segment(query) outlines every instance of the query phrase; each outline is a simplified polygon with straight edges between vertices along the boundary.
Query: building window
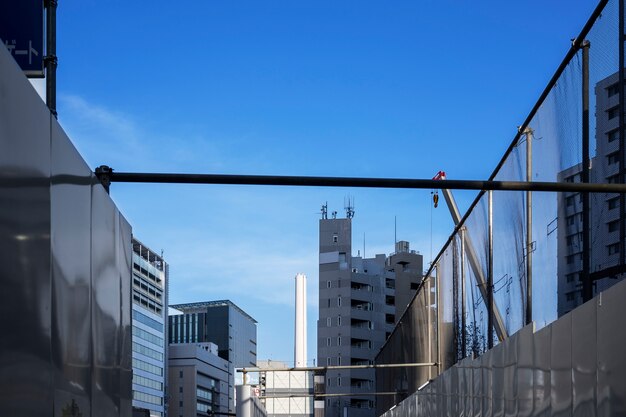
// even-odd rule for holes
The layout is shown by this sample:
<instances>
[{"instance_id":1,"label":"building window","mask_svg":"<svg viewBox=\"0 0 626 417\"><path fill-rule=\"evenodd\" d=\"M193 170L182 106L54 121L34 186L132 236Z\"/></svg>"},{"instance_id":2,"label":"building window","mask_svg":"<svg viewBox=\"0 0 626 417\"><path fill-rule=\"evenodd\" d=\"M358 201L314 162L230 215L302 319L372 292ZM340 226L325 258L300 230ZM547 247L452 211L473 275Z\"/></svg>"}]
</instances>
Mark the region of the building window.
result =
<instances>
[{"instance_id":1,"label":"building window","mask_svg":"<svg viewBox=\"0 0 626 417\"><path fill-rule=\"evenodd\" d=\"M337 377L337 385L338 387L341 386L341 377Z\"/></svg>"},{"instance_id":2,"label":"building window","mask_svg":"<svg viewBox=\"0 0 626 417\"><path fill-rule=\"evenodd\" d=\"M337 358L337 365L340 366L341 366L341 358L339 355Z\"/></svg>"},{"instance_id":3,"label":"building window","mask_svg":"<svg viewBox=\"0 0 626 417\"><path fill-rule=\"evenodd\" d=\"M331 339L329 336L327 339L327 346L331 346Z\"/></svg>"},{"instance_id":4,"label":"building window","mask_svg":"<svg viewBox=\"0 0 626 417\"><path fill-rule=\"evenodd\" d=\"M582 233L577 233L566 237L568 238L566 239L567 243L567 246L577 245L581 242L582 238Z\"/></svg>"},{"instance_id":5,"label":"building window","mask_svg":"<svg viewBox=\"0 0 626 417\"><path fill-rule=\"evenodd\" d=\"M619 110L618 106L616 106L611 108L607 111L608 119L610 120L618 116L619 112Z\"/></svg>"},{"instance_id":6,"label":"building window","mask_svg":"<svg viewBox=\"0 0 626 417\"><path fill-rule=\"evenodd\" d=\"M575 298L575 292L570 292L566 294L566 300L569 301L573 301Z\"/></svg>"},{"instance_id":7,"label":"building window","mask_svg":"<svg viewBox=\"0 0 626 417\"><path fill-rule=\"evenodd\" d=\"M337 299L337 306L340 307L341 307L341 299L340 295Z\"/></svg>"},{"instance_id":8,"label":"building window","mask_svg":"<svg viewBox=\"0 0 626 417\"><path fill-rule=\"evenodd\" d=\"M180 370L179 373L179 378L183 378L183 370Z\"/></svg>"},{"instance_id":9,"label":"building window","mask_svg":"<svg viewBox=\"0 0 626 417\"><path fill-rule=\"evenodd\" d=\"M183 392L183 388L181 385L179 388L179 393L182 393Z\"/></svg>"},{"instance_id":10,"label":"building window","mask_svg":"<svg viewBox=\"0 0 626 417\"><path fill-rule=\"evenodd\" d=\"M582 253L575 253L577 254L568 255L566 258L567 265L568 264L572 264L577 260L581 260L582 262Z\"/></svg>"},{"instance_id":11,"label":"building window","mask_svg":"<svg viewBox=\"0 0 626 417\"><path fill-rule=\"evenodd\" d=\"M582 213L577 213L566 217L567 225L570 226L577 224L577 222L582 222Z\"/></svg>"},{"instance_id":12,"label":"building window","mask_svg":"<svg viewBox=\"0 0 626 417\"><path fill-rule=\"evenodd\" d=\"M331 358L329 357L327 357L327 366L331 366L332 365L331 360Z\"/></svg>"},{"instance_id":13,"label":"building window","mask_svg":"<svg viewBox=\"0 0 626 417\"><path fill-rule=\"evenodd\" d=\"M608 232L614 232L619 230L619 220L615 220L610 222L607 224L608 229Z\"/></svg>"},{"instance_id":14,"label":"building window","mask_svg":"<svg viewBox=\"0 0 626 417\"><path fill-rule=\"evenodd\" d=\"M619 163L620 159L619 152L614 152L608 155L607 156L607 161L608 165L612 165L618 163Z\"/></svg>"},{"instance_id":15,"label":"building window","mask_svg":"<svg viewBox=\"0 0 626 417\"><path fill-rule=\"evenodd\" d=\"M576 195L571 195L573 196L568 196L565 201L567 206L569 207L574 205L576 200Z\"/></svg>"},{"instance_id":16,"label":"building window","mask_svg":"<svg viewBox=\"0 0 626 417\"><path fill-rule=\"evenodd\" d=\"M606 88L608 97L611 97L616 95L619 94L619 87L618 83L615 83Z\"/></svg>"},{"instance_id":17,"label":"building window","mask_svg":"<svg viewBox=\"0 0 626 417\"><path fill-rule=\"evenodd\" d=\"M619 253L620 249L620 245L619 243L615 243L607 246L608 250L608 254L611 255Z\"/></svg>"},{"instance_id":18,"label":"building window","mask_svg":"<svg viewBox=\"0 0 626 417\"><path fill-rule=\"evenodd\" d=\"M337 326L341 326L341 316L338 316L337 319Z\"/></svg>"},{"instance_id":19,"label":"building window","mask_svg":"<svg viewBox=\"0 0 626 417\"><path fill-rule=\"evenodd\" d=\"M607 179L607 183L612 184L618 183L619 181L619 174L615 174L615 175L610 176L605 179Z\"/></svg>"},{"instance_id":20,"label":"building window","mask_svg":"<svg viewBox=\"0 0 626 417\"><path fill-rule=\"evenodd\" d=\"M327 327L331 327L332 323L331 325L331 317L328 317L327 320Z\"/></svg>"},{"instance_id":21,"label":"building window","mask_svg":"<svg viewBox=\"0 0 626 417\"><path fill-rule=\"evenodd\" d=\"M619 140L619 129L615 129L613 130L612 130L607 133L608 141L609 142L613 142L617 140Z\"/></svg>"},{"instance_id":22,"label":"building window","mask_svg":"<svg viewBox=\"0 0 626 417\"><path fill-rule=\"evenodd\" d=\"M327 301L327 307L330 308L331 306L331 301L330 297Z\"/></svg>"},{"instance_id":23,"label":"building window","mask_svg":"<svg viewBox=\"0 0 626 417\"><path fill-rule=\"evenodd\" d=\"M138 391L133 391L133 399L153 404L158 406L163 405L163 398L158 396Z\"/></svg>"},{"instance_id":24,"label":"building window","mask_svg":"<svg viewBox=\"0 0 626 417\"><path fill-rule=\"evenodd\" d=\"M578 276L578 273L571 273L566 275L566 281L569 283L576 281Z\"/></svg>"},{"instance_id":25,"label":"building window","mask_svg":"<svg viewBox=\"0 0 626 417\"><path fill-rule=\"evenodd\" d=\"M339 337L341 336L337 337L337 346L341 346L341 337Z\"/></svg>"},{"instance_id":26,"label":"building window","mask_svg":"<svg viewBox=\"0 0 626 417\"><path fill-rule=\"evenodd\" d=\"M332 284L331 281L327 281L327 288L331 288Z\"/></svg>"},{"instance_id":27,"label":"building window","mask_svg":"<svg viewBox=\"0 0 626 417\"><path fill-rule=\"evenodd\" d=\"M609 211L615 209L619 207L619 197L615 197L607 201Z\"/></svg>"},{"instance_id":28,"label":"building window","mask_svg":"<svg viewBox=\"0 0 626 417\"><path fill-rule=\"evenodd\" d=\"M179 401L179 407L183 407L183 401Z\"/></svg>"},{"instance_id":29,"label":"building window","mask_svg":"<svg viewBox=\"0 0 626 417\"><path fill-rule=\"evenodd\" d=\"M132 377L132 383L135 384L141 385L145 387L151 388L159 391L163 389L163 385L161 382L150 379L140 375L137 374L139 373L134 373Z\"/></svg>"},{"instance_id":30,"label":"building window","mask_svg":"<svg viewBox=\"0 0 626 417\"><path fill-rule=\"evenodd\" d=\"M335 234L333 236L333 243L338 243L338 236L339 235Z\"/></svg>"},{"instance_id":31,"label":"building window","mask_svg":"<svg viewBox=\"0 0 626 417\"><path fill-rule=\"evenodd\" d=\"M149 372L156 375L161 376L163 375L163 368L160 367L141 360L136 358L132 358L132 366L135 368L140 369L144 371Z\"/></svg>"}]
</instances>

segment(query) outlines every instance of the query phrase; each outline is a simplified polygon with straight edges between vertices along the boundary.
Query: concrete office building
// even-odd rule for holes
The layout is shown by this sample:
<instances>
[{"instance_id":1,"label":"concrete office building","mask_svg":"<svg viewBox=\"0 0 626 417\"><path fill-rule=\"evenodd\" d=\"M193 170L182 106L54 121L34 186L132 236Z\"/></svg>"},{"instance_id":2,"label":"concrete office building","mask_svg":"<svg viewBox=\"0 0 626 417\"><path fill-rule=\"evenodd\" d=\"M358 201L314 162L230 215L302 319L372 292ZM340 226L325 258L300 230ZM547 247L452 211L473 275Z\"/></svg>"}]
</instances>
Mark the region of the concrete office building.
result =
<instances>
[{"instance_id":1,"label":"concrete office building","mask_svg":"<svg viewBox=\"0 0 626 417\"><path fill-rule=\"evenodd\" d=\"M188 417L207 416L209 410L218 413L228 413L229 364L227 360L219 357L217 345L209 343L170 344L168 352L168 382L169 398L168 417Z\"/></svg>"},{"instance_id":2,"label":"concrete office building","mask_svg":"<svg viewBox=\"0 0 626 417\"><path fill-rule=\"evenodd\" d=\"M160 256L136 239L133 239L132 273L132 341L133 391L133 408L147 410L151 417L160 417L165 416L167 376L167 330L166 326L167 306L168 265Z\"/></svg>"},{"instance_id":3,"label":"concrete office building","mask_svg":"<svg viewBox=\"0 0 626 417\"><path fill-rule=\"evenodd\" d=\"M393 329L397 312L402 313L411 297L422 274L422 256L408 250L408 242L398 242L395 253L389 258L381 253L372 258L352 256L351 225L353 212L349 209L347 218L327 219L324 210L320 221L319 250L319 311L317 356L319 366L356 365L372 364L376 355ZM371 417L375 415L375 396L364 395L375 391L375 373L373 369L328 370L326 377L326 394L350 393L354 396L326 398L324 414L328 417L343 417L348 416ZM401 305L396 303L396 271L400 272L403 291Z\"/></svg>"},{"instance_id":4,"label":"concrete office building","mask_svg":"<svg viewBox=\"0 0 626 417\"><path fill-rule=\"evenodd\" d=\"M621 211L619 194L590 193L590 231L591 235L590 256L590 272L594 278L593 293L594 295L608 288L624 277L623 264L620 259L620 227ZM582 240L583 236L582 217L582 195L578 193L559 193L558 236L558 316L563 315L582 303L580 276L582 269ZM619 99L618 72L597 83L595 87L596 109L596 156L591 160L590 181L601 183L619 183L620 158L619 121ZM558 181L573 182L581 182L581 163L559 172Z\"/></svg>"},{"instance_id":5,"label":"concrete office building","mask_svg":"<svg viewBox=\"0 0 626 417\"><path fill-rule=\"evenodd\" d=\"M257 343L256 320L229 300L212 301L173 305L170 307L180 310L183 314L169 316L169 344L188 343L205 343L210 342L218 345L218 355L229 362L229 392L228 408L230 412L234 411L234 400L235 368L256 366Z\"/></svg>"}]
</instances>

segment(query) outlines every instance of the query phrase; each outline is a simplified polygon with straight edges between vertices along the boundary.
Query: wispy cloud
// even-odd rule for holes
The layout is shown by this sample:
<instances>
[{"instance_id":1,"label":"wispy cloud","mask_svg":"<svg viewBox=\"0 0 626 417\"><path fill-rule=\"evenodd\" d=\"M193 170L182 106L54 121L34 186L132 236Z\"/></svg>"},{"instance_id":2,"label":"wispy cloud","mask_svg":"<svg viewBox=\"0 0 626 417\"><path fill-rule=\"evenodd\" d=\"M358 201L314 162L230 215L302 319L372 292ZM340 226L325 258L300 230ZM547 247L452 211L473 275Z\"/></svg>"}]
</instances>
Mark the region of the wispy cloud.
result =
<instances>
[{"instance_id":1,"label":"wispy cloud","mask_svg":"<svg viewBox=\"0 0 626 417\"><path fill-rule=\"evenodd\" d=\"M220 150L219 141L211 139L209 134L189 126L173 126L169 123L165 123L161 126L153 120L145 120L90 101L79 95L64 94L59 96L59 118L63 127L88 163L98 165L103 164L116 165L123 170L153 170L157 168L178 171L218 170L230 162L225 154Z\"/></svg>"}]
</instances>

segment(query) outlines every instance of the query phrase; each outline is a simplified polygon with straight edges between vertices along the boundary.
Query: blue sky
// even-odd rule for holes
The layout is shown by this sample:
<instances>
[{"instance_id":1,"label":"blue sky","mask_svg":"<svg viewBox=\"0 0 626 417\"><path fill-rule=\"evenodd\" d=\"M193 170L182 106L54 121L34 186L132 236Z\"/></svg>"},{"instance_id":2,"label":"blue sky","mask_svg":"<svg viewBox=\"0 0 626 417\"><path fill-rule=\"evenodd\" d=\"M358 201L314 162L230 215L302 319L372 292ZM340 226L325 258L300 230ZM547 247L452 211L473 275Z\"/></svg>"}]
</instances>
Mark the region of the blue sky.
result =
<instances>
[{"instance_id":1,"label":"blue sky","mask_svg":"<svg viewBox=\"0 0 626 417\"><path fill-rule=\"evenodd\" d=\"M454 179L484 179L489 175L595 5L595 1L399 1L393 2L265 1L128 1L62 0L58 10L58 106L60 122L91 167L106 164L119 171L430 178L441 169ZM302 272L308 275L309 360L315 357L315 331L317 315L317 232L320 207L325 201L342 216L345 196L354 197L353 246L369 256L393 251L395 216L399 237L425 256L425 264L437 253L453 227L446 208L431 209L429 191L277 187L113 184L111 195L132 225L135 236L156 251L162 250L171 267L170 302L177 303L229 298L258 320L258 359L293 361L293 298L295 273ZM475 193L458 193L457 198L464 207Z\"/></svg>"}]
</instances>

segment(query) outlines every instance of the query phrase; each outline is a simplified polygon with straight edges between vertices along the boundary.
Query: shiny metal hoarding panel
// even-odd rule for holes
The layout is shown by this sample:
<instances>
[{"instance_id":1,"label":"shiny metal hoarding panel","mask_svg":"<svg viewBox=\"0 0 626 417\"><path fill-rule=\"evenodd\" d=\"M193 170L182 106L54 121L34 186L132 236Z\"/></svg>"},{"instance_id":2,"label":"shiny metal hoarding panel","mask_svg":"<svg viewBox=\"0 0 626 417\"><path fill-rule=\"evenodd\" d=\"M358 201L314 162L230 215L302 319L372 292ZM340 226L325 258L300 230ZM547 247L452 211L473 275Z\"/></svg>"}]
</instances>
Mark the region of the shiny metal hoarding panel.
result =
<instances>
[{"instance_id":1,"label":"shiny metal hoarding panel","mask_svg":"<svg viewBox=\"0 0 626 417\"><path fill-rule=\"evenodd\" d=\"M626 315L626 285L622 282L601 294L594 300L597 304L597 405L599 417L622 416L626 415L626 327L623 322Z\"/></svg>"},{"instance_id":2,"label":"shiny metal hoarding panel","mask_svg":"<svg viewBox=\"0 0 626 417\"><path fill-rule=\"evenodd\" d=\"M50 159L50 116L49 112L5 48L0 48L0 265L2 290L0 298L0 416L46 416L51 414L53 397L50 343L51 330L50 307L51 292L50 277L50 197L49 193Z\"/></svg>"},{"instance_id":3,"label":"shiny metal hoarding panel","mask_svg":"<svg viewBox=\"0 0 626 417\"><path fill-rule=\"evenodd\" d=\"M517 417L518 413L518 381L517 376L518 368L518 352L520 333L520 331L511 337L507 349L503 349L503 399L504 411L503 415L506 417Z\"/></svg>"},{"instance_id":4,"label":"shiny metal hoarding panel","mask_svg":"<svg viewBox=\"0 0 626 417\"><path fill-rule=\"evenodd\" d=\"M119 383L120 391L120 417L131 417L132 413L132 320L131 303L132 247L132 233L131 226L121 214L118 217L119 229L117 250L118 270L120 277L120 349L119 353L120 379Z\"/></svg>"},{"instance_id":5,"label":"shiny metal hoarding panel","mask_svg":"<svg viewBox=\"0 0 626 417\"><path fill-rule=\"evenodd\" d=\"M493 409L492 405L493 391L493 364L492 351L488 351L481 356L481 364L483 389L482 396L482 416L492 416Z\"/></svg>"},{"instance_id":6,"label":"shiny metal hoarding panel","mask_svg":"<svg viewBox=\"0 0 626 417\"><path fill-rule=\"evenodd\" d=\"M92 275L92 332L93 356L92 417L119 415L120 405L120 386L119 357L121 315L120 302L120 277L117 268L117 243L116 233L119 233L119 214L116 210L113 203L100 184L92 186L92 235L91 239Z\"/></svg>"},{"instance_id":7,"label":"shiny metal hoarding panel","mask_svg":"<svg viewBox=\"0 0 626 417\"><path fill-rule=\"evenodd\" d=\"M478 417L482 416L482 394L483 390L482 381L482 362L480 358L471 361L470 365L472 373L472 416L476 416Z\"/></svg>"},{"instance_id":8,"label":"shiny metal hoarding panel","mask_svg":"<svg viewBox=\"0 0 626 417\"><path fill-rule=\"evenodd\" d=\"M497 417L503 417L504 413L504 353L503 346L501 343L491 350L491 354L492 362L491 366L492 372L492 416ZM507 342L507 348L510 348L509 344Z\"/></svg>"},{"instance_id":9,"label":"shiny metal hoarding panel","mask_svg":"<svg viewBox=\"0 0 626 417\"><path fill-rule=\"evenodd\" d=\"M533 377L534 390L533 399L533 416L548 417L552 415L551 406L551 349L552 327L548 326L536 332L533 336L533 362L534 366Z\"/></svg>"},{"instance_id":10,"label":"shiny metal hoarding panel","mask_svg":"<svg viewBox=\"0 0 626 417\"><path fill-rule=\"evenodd\" d=\"M534 324L531 324L521 329L516 335L517 347L517 352L516 371L516 385L517 413L510 413L506 415L516 415L519 417L527 417L532 416L533 411L534 377L534 365L533 356L534 352L533 343L533 336Z\"/></svg>"},{"instance_id":11,"label":"shiny metal hoarding panel","mask_svg":"<svg viewBox=\"0 0 626 417\"><path fill-rule=\"evenodd\" d=\"M571 312L572 316L572 389L573 411L572 415L575 417L592 417L596 416L596 394L597 378L596 371L597 365L596 340L597 313L595 300L591 300Z\"/></svg>"},{"instance_id":12,"label":"shiny metal hoarding panel","mask_svg":"<svg viewBox=\"0 0 626 417\"><path fill-rule=\"evenodd\" d=\"M85 416L91 415L91 366L92 362L91 325L91 186L95 179L82 159L56 122L54 120L51 127L51 171L52 177L50 193L51 201L52 310L52 358L55 369L54 380L54 410L56 416L62 416L65 410L75 410Z\"/></svg>"},{"instance_id":13,"label":"shiny metal hoarding panel","mask_svg":"<svg viewBox=\"0 0 626 417\"><path fill-rule=\"evenodd\" d=\"M551 409L553 417L572 416L572 357L571 353L572 349L572 314L570 313L551 324L552 331L551 344Z\"/></svg>"}]
</instances>

